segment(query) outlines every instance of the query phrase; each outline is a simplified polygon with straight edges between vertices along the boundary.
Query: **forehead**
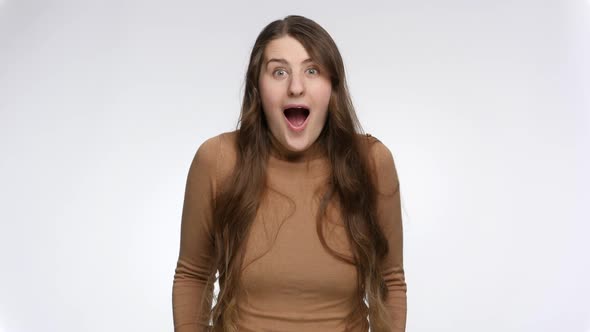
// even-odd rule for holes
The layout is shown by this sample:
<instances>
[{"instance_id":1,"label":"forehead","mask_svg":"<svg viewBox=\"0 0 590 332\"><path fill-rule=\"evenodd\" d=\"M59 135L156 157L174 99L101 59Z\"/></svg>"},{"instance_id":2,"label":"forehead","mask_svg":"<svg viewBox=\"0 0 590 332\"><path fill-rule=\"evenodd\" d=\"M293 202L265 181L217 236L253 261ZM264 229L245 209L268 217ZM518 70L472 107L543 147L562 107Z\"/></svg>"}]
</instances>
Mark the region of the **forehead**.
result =
<instances>
[{"instance_id":1,"label":"forehead","mask_svg":"<svg viewBox=\"0 0 590 332\"><path fill-rule=\"evenodd\" d=\"M288 62L294 63L298 63L309 58L310 57L308 53L304 47L299 41L292 37L287 35L273 40L268 43L265 49L264 54L265 62L272 58L280 58L284 59Z\"/></svg>"}]
</instances>

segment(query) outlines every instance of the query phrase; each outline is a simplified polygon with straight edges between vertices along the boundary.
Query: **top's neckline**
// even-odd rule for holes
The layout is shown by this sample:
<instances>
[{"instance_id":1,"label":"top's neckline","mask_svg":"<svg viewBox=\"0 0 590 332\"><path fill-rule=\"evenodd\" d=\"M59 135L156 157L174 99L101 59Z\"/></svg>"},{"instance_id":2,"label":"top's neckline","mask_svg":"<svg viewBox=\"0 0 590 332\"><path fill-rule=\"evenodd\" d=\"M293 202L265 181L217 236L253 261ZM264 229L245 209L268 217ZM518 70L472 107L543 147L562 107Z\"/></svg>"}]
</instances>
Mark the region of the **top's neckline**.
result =
<instances>
[{"instance_id":1,"label":"top's neckline","mask_svg":"<svg viewBox=\"0 0 590 332\"><path fill-rule=\"evenodd\" d=\"M268 165L274 174L279 174L287 178L297 179L310 178L324 177L330 174L330 164L328 158L321 148L319 141L314 142L307 150L295 154L281 146L279 142L270 133L271 147L268 161Z\"/></svg>"},{"instance_id":2,"label":"top's neckline","mask_svg":"<svg viewBox=\"0 0 590 332\"><path fill-rule=\"evenodd\" d=\"M314 142L307 150L300 152L293 152L288 150L284 148L280 142L269 132L269 137L271 144L270 153L270 157L279 161L297 164L301 164L319 160L321 159L325 159L326 157L324 152L319 141Z\"/></svg>"}]
</instances>

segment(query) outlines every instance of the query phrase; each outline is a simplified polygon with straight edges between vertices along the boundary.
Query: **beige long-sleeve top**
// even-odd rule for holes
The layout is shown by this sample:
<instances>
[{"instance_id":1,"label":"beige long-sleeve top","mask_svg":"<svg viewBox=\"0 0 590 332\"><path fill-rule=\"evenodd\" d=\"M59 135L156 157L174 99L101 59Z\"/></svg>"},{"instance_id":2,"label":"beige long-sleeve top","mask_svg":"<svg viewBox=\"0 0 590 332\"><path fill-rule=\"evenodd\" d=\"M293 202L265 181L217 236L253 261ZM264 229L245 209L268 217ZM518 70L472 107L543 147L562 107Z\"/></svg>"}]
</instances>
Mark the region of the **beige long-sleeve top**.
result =
<instances>
[{"instance_id":1,"label":"beige long-sleeve top","mask_svg":"<svg viewBox=\"0 0 590 332\"><path fill-rule=\"evenodd\" d=\"M267 170L267 188L246 242L242 281L245 296L240 297L237 305L239 313L238 330L247 332L276 331L315 331L332 332L345 330L344 319L354 308L357 285L356 267L334 258L321 244L316 229L316 215L319 205L319 198L316 190L327 181L330 169L328 160L324 157L312 155L299 161L288 161L273 153L269 158ZM236 131L224 133L206 140L198 149L188 171L182 216L180 250L173 283L173 318L176 332L200 332L207 329L195 319L206 309L199 306L208 276L213 272L208 270L212 257L212 210L216 193L222 180L229 176L236 161ZM391 151L373 136L366 136L375 141L369 153L375 163L378 180L378 220L389 243L389 252L385 260L383 275L388 291L386 304L391 316L395 332L405 331L406 319L406 285L403 265L402 224L398 178ZM328 205L328 222L324 232L328 245L340 253L353 257L336 205ZM359 318L358 323L352 331L362 331Z\"/></svg>"}]
</instances>

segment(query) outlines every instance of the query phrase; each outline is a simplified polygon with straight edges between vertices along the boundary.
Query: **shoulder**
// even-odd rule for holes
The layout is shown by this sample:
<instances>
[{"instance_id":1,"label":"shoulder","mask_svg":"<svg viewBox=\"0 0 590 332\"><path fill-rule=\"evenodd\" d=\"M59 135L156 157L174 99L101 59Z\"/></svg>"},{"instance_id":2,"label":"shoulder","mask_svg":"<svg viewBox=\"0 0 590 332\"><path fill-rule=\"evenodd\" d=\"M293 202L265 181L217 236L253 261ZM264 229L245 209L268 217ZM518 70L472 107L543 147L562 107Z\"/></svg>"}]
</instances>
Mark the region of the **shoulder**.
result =
<instances>
[{"instance_id":1,"label":"shoulder","mask_svg":"<svg viewBox=\"0 0 590 332\"><path fill-rule=\"evenodd\" d=\"M364 134L357 134L359 139L361 140L361 144L368 152L368 156L375 165L375 166L392 167L394 166L393 154L387 145L382 142L381 140L369 133Z\"/></svg>"},{"instance_id":2,"label":"shoulder","mask_svg":"<svg viewBox=\"0 0 590 332\"><path fill-rule=\"evenodd\" d=\"M202 142L197 151L197 154L201 155L204 157L209 157L209 158L218 156L221 153L235 153L236 149L236 143L237 131L230 132L224 132L206 139Z\"/></svg>"},{"instance_id":3,"label":"shoulder","mask_svg":"<svg viewBox=\"0 0 590 332\"><path fill-rule=\"evenodd\" d=\"M378 186L383 190L390 188L386 191L390 191L392 187L398 187L399 181L393 154L389 147L378 138L370 134L364 134L363 137L367 151L367 155L369 159L369 163Z\"/></svg>"},{"instance_id":4,"label":"shoulder","mask_svg":"<svg viewBox=\"0 0 590 332\"><path fill-rule=\"evenodd\" d=\"M236 132L224 132L206 139L198 147L193 160L193 164L203 167L214 169L218 167L218 164L220 160L235 155L236 147L235 143Z\"/></svg>"},{"instance_id":5,"label":"shoulder","mask_svg":"<svg viewBox=\"0 0 590 332\"><path fill-rule=\"evenodd\" d=\"M230 132L224 132L212 137L207 138L199 147L193 161L193 168L198 167L200 171L206 172L215 178L215 182L223 181L230 175L234 168L237 158L237 131L232 131Z\"/></svg>"}]
</instances>

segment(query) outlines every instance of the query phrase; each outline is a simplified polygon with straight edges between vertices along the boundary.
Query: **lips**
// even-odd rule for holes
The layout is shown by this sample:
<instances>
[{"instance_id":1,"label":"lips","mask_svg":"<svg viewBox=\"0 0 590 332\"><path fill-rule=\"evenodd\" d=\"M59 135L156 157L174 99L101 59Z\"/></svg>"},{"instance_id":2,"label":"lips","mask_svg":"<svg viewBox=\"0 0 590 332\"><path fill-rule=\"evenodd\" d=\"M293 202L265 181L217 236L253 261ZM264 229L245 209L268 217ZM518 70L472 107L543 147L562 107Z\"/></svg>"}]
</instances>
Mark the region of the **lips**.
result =
<instances>
[{"instance_id":1,"label":"lips","mask_svg":"<svg viewBox=\"0 0 590 332\"><path fill-rule=\"evenodd\" d=\"M300 128L305 124L306 120L310 113L309 109L306 105L294 104L290 104L285 107L283 111L285 117L291 126L295 128Z\"/></svg>"}]
</instances>

